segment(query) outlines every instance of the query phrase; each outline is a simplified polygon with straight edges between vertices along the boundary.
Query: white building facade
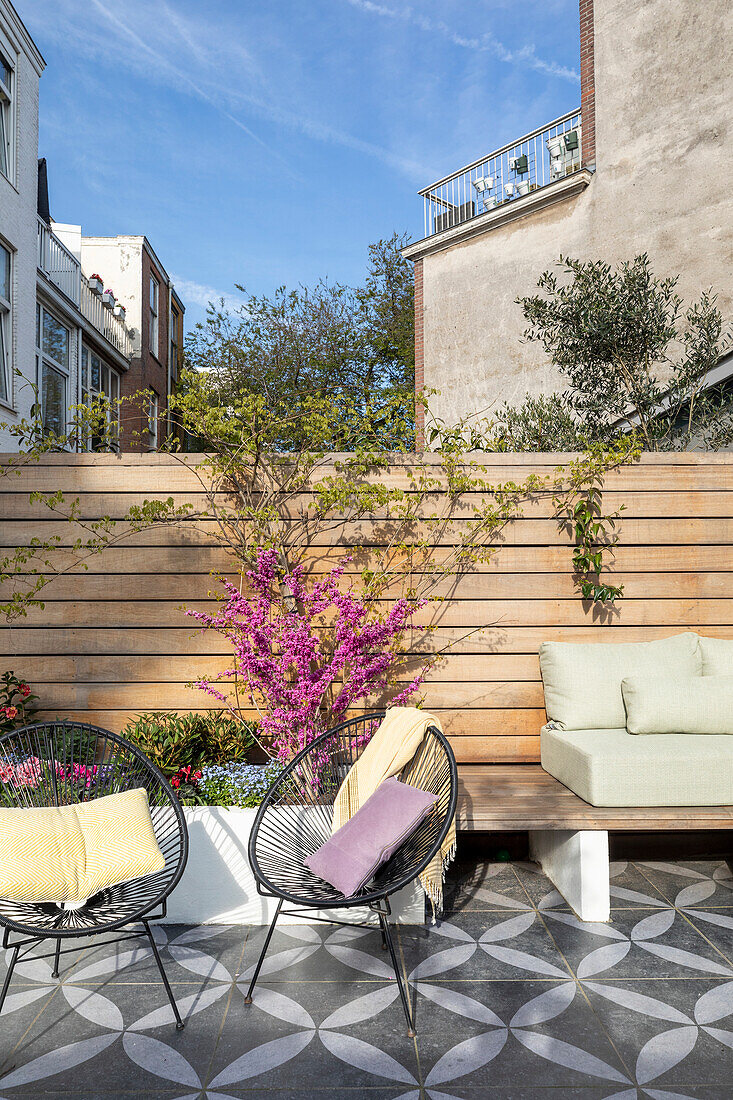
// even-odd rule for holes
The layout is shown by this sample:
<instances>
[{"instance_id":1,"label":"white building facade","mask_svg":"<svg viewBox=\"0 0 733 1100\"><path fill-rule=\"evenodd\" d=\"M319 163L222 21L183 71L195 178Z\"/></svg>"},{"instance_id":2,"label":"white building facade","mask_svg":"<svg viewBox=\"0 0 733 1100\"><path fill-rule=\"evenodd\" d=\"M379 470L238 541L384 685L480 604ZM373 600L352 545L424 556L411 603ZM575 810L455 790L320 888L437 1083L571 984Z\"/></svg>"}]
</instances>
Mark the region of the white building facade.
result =
<instances>
[{"instance_id":1,"label":"white building facade","mask_svg":"<svg viewBox=\"0 0 733 1100\"><path fill-rule=\"evenodd\" d=\"M81 226L56 225L49 216L45 163L38 160L39 82L45 62L9 0L0 0L0 451L16 451L23 446L18 431L31 420L33 407L39 402L45 431L62 438L73 429L74 405L89 404L101 394L115 401L121 393L122 379L131 365L132 341L121 305L116 304L103 279L88 279L81 266ZM102 441L87 437L74 442L77 449L92 449Z\"/></svg>"}]
</instances>

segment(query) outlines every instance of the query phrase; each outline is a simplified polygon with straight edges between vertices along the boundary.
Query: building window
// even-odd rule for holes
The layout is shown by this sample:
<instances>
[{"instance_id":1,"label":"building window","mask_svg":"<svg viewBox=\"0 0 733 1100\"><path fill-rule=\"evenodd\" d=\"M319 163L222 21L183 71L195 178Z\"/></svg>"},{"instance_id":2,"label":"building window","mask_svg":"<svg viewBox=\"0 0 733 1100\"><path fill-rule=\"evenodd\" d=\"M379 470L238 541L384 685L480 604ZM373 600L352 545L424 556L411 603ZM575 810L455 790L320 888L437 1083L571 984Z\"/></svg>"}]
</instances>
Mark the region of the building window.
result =
<instances>
[{"instance_id":1,"label":"building window","mask_svg":"<svg viewBox=\"0 0 733 1100\"><path fill-rule=\"evenodd\" d=\"M0 50L0 171L7 179L11 180L12 170L12 153L13 119L12 113L13 101L13 68L5 53Z\"/></svg>"},{"instance_id":2,"label":"building window","mask_svg":"<svg viewBox=\"0 0 733 1100\"><path fill-rule=\"evenodd\" d=\"M42 413L44 431L60 438L67 434L67 421L70 344L70 331L58 318L37 302L37 358L40 364Z\"/></svg>"},{"instance_id":3,"label":"building window","mask_svg":"<svg viewBox=\"0 0 733 1100\"><path fill-rule=\"evenodd\" d=\"M149 390L148 413L148 423L149 445L150 450L157 450L158 442L159 397L155 391Z\"/></svg>"},{"instance_id":4,"label":"building window","mask_svg":"<svg viewBox=\"0 0 733 1100\"><path fill-rule=\"evenodd\" d=\"M159 307L159 284L156 278L151 275L150 280L150 312L149 335L149 348L157 358L159 352L158 329Z\"/></svg>"},{"instance_id":5,"label":"building window","mask_svg":"<svg viewBox=\"0 0 733 1100\"><path fill-rule=\"evenodd\" d=\"M10 404L12 390L11 377L11 351L12 343L11 326L12 316L11 293L11 252L0 244L0 401Z\"/></svg>"},{"instance_id":6,"label":"building window","mask_svg":"<svg viewBox=\"0 0 733 1100\"><path fill-rule=\"evenodd\" d=\"M82 403L91 409L96 401L104 404L106 432L102 424L95 425L95 429L87 435L83 442L84 449L90 451L117 449L119 438L119 406L120 382L118 373L101 359L98 355L86 346L82 345L82 366L81 370L82 390Z\"/></svg>"},{"instance_id":7,"label":"building window","mask_svg":"<svg viewBox=\"0 0 733 1100\"><path fill-rule=\"evenodd\" d=\"M176 308L172 305L171 309L170 326L170 364L171 378L173 381L177 380L179 364L179 334L180 316Z\"/></svg>"}]
</instances>

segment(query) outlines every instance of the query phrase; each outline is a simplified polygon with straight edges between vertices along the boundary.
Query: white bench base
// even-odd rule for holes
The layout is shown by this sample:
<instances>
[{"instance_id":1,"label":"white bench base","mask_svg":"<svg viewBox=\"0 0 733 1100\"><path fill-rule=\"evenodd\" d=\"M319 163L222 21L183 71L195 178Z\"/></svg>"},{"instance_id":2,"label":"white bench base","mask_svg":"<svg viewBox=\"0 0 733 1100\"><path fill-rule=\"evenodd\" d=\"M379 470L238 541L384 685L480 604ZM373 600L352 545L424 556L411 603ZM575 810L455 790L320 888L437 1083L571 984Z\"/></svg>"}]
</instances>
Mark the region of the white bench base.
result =
<instances>
[{"instance_id":1,"label":"white bench base","mask_svg":"<svg viewBox=\"0 0 733 1100\"><path fill-rule=\"evenodd\" d=\"M537 861L546 875L581 920L591 922L606 922L610 920L610 893L608 832L600 830L536 830L529 833L531 858Z\"/></svg>"}]
</instances>

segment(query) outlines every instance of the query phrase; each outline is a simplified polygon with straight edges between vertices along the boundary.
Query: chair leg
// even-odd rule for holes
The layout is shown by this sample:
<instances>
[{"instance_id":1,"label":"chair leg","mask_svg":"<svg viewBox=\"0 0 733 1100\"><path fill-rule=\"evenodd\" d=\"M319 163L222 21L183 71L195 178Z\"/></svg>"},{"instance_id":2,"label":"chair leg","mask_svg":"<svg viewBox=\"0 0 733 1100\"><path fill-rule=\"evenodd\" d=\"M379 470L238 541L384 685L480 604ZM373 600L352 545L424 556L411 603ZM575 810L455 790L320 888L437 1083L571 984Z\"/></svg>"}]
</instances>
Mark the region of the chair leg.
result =
<instances>
[{"instance_id":1,"label":"chair leg","mask_svg":"<svg viewBox=\"0 0 733 1100\"><path fill-rule=\"evenodd\" d=\"M18 958L19 950L19 946L14 946L7 972L0 995L0 1014L2 1011L5 1000L10 984L13 972Z\"/></svg>"},{"instance_id":2,"label":"chair leg","mask_svg":"<svg viewBox=\"0 0 733 1100\"><path fill-rule=\"evenodd\" d=\"M280 899L266 937L251 980L244 1002L247 1004L252 1004L252 995L266 954L283 904L283 899Z\"/></svg>"},{"instance_id":3,"label":"chair leg","mask_svg":"<svg viewBox=\"0 0 733 1100\"><path fill-rule=\"evenodd\" d=\"M182 1030L185 1026L180 1016L178 1008L171 988L163 966L159 952L151 931L150 926L148 921L143 921L144 928L150 942L154 957L161 975L162 980L174 1014L176 1021L176 1030Z\"/></svg>"},{"instance_id":4,"label":"chair leg","mask_svg":"<svg viewBox=\"0 0 733 1100\"><path fill-rule=\"evenodd\" d=\"M61 938L57 936L54 959L54 965L52 973L52 978L59 978L59 967L61 944Z\"/></svg>"},{"instance_id":5,"label":"chair leg","mask_svg":"<svg viewBox=\"0 0 733 1100\"><path fill-rule=\"evenodd\" d=\"M386 942L391 958L404 1010L408 1028L408 1037L414 1037L416 1033L415 1031L411 1008L408 997L408 991L405 989L400 972L399 965L387 918L384 914L379 913L380 926L382 931L383 938Z\"/></svg>"},{"instance_id":6,"label":"chair leg","mask_svg":"<svg viewBox=\"0 0 733 1100\"><path fill-rule=\"evenodd\" d=\"M388 951L388 946L387 941L384 930L380 922L381 943L381 947L383 951Z\"/></svg>"}]
</instances>

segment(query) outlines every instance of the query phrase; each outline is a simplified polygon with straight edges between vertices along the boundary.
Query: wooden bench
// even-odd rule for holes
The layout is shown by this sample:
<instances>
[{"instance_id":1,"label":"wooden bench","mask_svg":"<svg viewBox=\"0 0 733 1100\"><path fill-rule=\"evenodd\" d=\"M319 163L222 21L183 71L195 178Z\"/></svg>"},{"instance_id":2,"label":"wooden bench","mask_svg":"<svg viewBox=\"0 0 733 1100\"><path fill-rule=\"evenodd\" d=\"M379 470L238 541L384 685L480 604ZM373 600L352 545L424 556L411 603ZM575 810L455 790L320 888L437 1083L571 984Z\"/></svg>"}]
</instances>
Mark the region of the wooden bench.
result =
<instances>
[{"instance_id":1,"label":"wooden bench","mask_svg":"<svg viewBox=\"0 0 733 1100\"><path fill-rule=\"evenodd\" d=\"M733 806L713 807L676 807L606 808L589 805L537 765L464 765L459 765L457 824L461 831L529 832L531 854L580 918L587 921L607 921L610 917L609 852L608 832L635 832L697 830L733 830Z\"/></svg>"}]
</instances>

